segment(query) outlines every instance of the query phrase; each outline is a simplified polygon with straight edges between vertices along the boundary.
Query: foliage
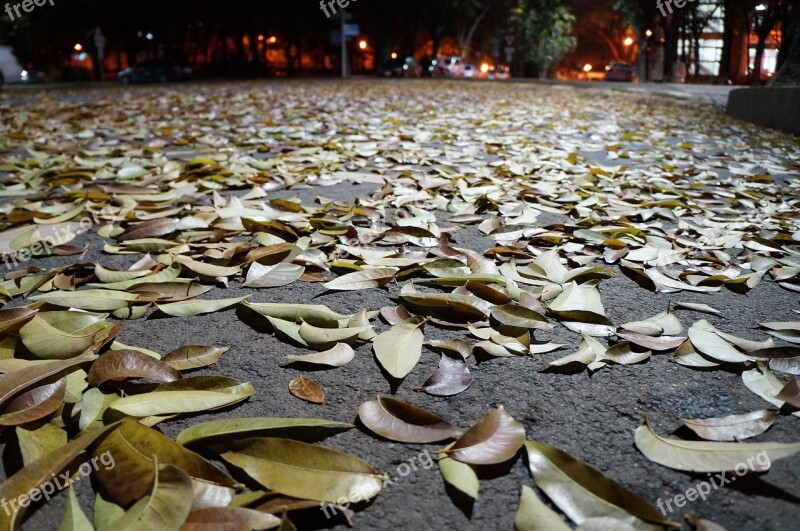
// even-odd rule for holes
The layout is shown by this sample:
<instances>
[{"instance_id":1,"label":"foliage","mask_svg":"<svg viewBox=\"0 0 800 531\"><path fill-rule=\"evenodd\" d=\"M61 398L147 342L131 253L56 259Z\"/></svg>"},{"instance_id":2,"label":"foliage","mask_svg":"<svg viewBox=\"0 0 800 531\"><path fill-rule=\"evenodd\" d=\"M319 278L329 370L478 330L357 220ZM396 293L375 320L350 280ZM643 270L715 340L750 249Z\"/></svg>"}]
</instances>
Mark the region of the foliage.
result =
<instances>
[{"instance_id":1,"label":"foliage","mask_svg":"<svg viewBox=\"0 0 800 531\"><path fill-rule=\"evenodd\" d=\"M576 40L573 34L575 18L566 6L559 0L519 0L517 6L512 9L510 21L511 27L520 40L520 45L524 50L524 58L533 64L540 77L545 77L551 73L563 57L577 45Z\"/></svg>"}]
</instances>

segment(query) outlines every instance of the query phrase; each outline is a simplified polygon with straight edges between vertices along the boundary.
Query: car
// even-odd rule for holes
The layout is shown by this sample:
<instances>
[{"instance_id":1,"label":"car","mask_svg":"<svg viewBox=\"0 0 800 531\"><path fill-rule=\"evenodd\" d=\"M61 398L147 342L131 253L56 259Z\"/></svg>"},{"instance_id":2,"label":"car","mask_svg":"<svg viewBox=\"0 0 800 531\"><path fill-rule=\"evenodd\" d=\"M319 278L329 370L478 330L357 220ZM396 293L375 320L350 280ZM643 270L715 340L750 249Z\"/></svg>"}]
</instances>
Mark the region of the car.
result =
<instances>
[{"instance_id":1,"label":"car","mask_svg":"<svg viewBox=\"0 0 800 531\"><path fill-rule=\"evenodd\" d=\"M186 81L191 78L192 70L189 66L182 62L173 60L163 59L156 59L141 62L119 72L118 76L121 82L126 85L140 83L161 83Z\"/></svg>"},{"instance_id":2,"label":"car","mask_svg":"<svg viewBox=\"0 0 800 531\"><path fill-rule=\"evenodd\" d=\"M605 67L605 81L633 82L635 75L635 68L629 64L621 62L612 62Z\"/></svg>"},{"instance_id":3,"label":"car","mask_svg":"<svg viewBox=\"0 0 800 531\"><path fill-rule=\"evenodd\" d=\"M504 66L503 65L490 68L488 72L488 79L493 80L506 80L510 79L510 70L508 66Z\"/></svg>"},{"instance_id":4,"label":"car","mask_svg":"<svg viewBox=\"0 0 800 531\"><path fill-rule=\"evenodd\" d=\"M420 65L413 57L409 56L404 59L397 57L388 60L384 62L379 71L384 77L405 77L416 78L420 77L422 73L422 69Z\"/></svg>"},{"instance_id":5,"label":"car","mask_svg":"<svg viewBox=\"0 0 800 531\"><path fill-rule=\"evenodd\" d=\"M453 57L446 57L441 60L437 66L443 69L446 77L459 78L464 77L465 69L465 63L461 57L451 56Z\"/></svg>"},{"instance_id":6,"label":"car","mask_svg":"<svg viewBox=\"0 0 800 531\"><path fill-rule=\"evenodd\" d=\"M27 72L24 69L19 63L13 52L13 48L9 46L0 46L0 86L4 83L20 83L26 81ZM26 76L22 76L24 72Z\"/></svg>"},{"instance_id":7,"label":"car","mask_svg":"<svg viewBox=\"0 0 800 531\"><path fill-rule=\"evenodd\" d=\"M481 78L482 74L481 70L477 66L470 64L464 65L464 70L463 77L465 78L474 79Z\"/></svg>"}]
</instances>

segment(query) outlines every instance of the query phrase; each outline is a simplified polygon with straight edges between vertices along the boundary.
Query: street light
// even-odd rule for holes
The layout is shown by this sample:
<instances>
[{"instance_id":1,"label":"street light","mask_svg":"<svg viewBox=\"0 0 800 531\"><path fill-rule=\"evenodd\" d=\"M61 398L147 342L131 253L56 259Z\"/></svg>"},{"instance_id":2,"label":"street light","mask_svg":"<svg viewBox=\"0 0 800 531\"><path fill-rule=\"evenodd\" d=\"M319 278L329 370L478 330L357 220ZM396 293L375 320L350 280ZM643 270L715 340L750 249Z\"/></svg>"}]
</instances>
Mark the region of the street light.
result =
<instances>
[{"instance_id":1,"label":"street light","mask_svg":"<svg viewBox=\"0 0 800 531\"><path fill-rule=\"evenodd\" d=\"M760 4L755 7L755 10L760 12L763 11L767 10L767 6L764 4Z\"/></svg>"},{"instance_id":2,"label":"street light","mask_svg":"<svg viewBox=\"0 0 800 531\"><path fill-rule=\"evenodd\" d=\"M648 38L652 37L653 33L652 30L648 29L645 33L646 37Z\"/></svg>"},{"instance_id":3,"label":"street light","mask_svg":"<svg viewBox=\"0 0 800 531\"><path fill-rule=\"evenodd\" d=\"M623 42L624 45L629 47L630 46L634 43L634 39L631 37L626 37Z\"/></svg>"},{"instance_id":4,"label":"street light","mask_svg":"<svg viewBox=\"0 0 800 531\"><path fill-rule=\"evenodd\" d=\"M278 40L276 36L270 36L267 42L269 43L267 44L273 44L277 43L277 39Z\"/></svg>"},{"instance_id":5,"label":"street light","mask_svg":"<svg viewBox=\"0 0 800 531\"><path fill-rule=\"evenodd\" d=\"M78 52L82 51L83 50L83 46L79 43L76 43L74 46L74 50Z\"/></svg>"},{"instance_id":6,"label":"street light","mask_svg":"<svg viewBox=\"0 0 800 531\"><path fill-rule=\"evenodd\" d=\"M583 66L583 71L588 74L588 73L592 71L593 67L591 64L587 64Z\"/></svg>"},{"instance_id":7,"label":"street light","mask_svg":"<svg viewBox=\"0 0 800 531\"><path fill-rule=\"evenodd\" d=\"M397 59L398 55L397 53L393 52L391 55L391 59Z\"/></svg>"},{"instance_id":8,"label":"street light","mask_svg":"<svg viewBox=\"0 0 800 531\"><path fill-rule=\"evenodd\" d=\"M368 45L367 41L365 40L360 40L358 45L361 50L366 50Z\"/></svg>"}]
</instances>

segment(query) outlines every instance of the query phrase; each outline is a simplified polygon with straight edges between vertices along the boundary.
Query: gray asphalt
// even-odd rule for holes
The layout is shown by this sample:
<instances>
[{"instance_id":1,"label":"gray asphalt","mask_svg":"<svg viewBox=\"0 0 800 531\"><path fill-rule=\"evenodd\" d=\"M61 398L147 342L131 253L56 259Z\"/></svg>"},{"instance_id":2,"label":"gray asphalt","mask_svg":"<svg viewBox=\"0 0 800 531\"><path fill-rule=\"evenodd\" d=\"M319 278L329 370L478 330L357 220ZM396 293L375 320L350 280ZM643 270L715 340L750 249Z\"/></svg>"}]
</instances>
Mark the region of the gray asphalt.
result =
<instances>
[{"instance_id":1,"label":"gray asphalt","mask_svg":"<svg viewBox=\"0 0 800 531\"><path fill-rule=\"evenodd\" d=\"M680 367L659 354L640 366L610 366L593 375L540 373L542 365L576 349L580 337L559 325L552 331L537 332L536 338L569 344L566 350L533 358L502 358L480 363L469 361L475 380L465 393L445 400L412 391L437 367L438 356L426 350L420 363L394 396L435 412L458 426L469 427L490 409L502 405L526 427L528 437L552 444L589 463L652 502L679 494L707 477L674 471L649 461L633 445L633 434L647 408L657 433L670 434L680 427L680 418L710 417L749 412L769 406L745 388L738 373L720 370L707 372ZM194 374L221 374L253 383L257 392L249 401L229 411L162 423L163 432L172 437L196 422L224 417L274 416L313 417L354 422L358 404L393 391L377 366L369 343L358 346L355 361L340 369L310 373L288 366L282 356L305 352L241 321L235 310L191 318L153 319L127 322L117 339L164 353L186 344L197 343L231 347L216 366ZM410 445L380 441L359 428L327 438L323 444L357 455L396 479L374 501L354 516L359 529L512 529L521 485L534 485L521 457L505 468L482 470L480 499L472 506L450 499L437 468L419 468L402 477L403 464L441 447L436 445ZM745 296L725 290L715 294L655 294L644 290L618 271L616 276L601 283L601 293L609 318L616 323L630 322L666 310L671 300L709 303L722 312L723 318L680 310L675 312L686 328L703 317L722 330L755 340L765 338L757 329L757 322L797 320L798 296L766 280ZM800 517L800 455L776 464L768 474L748 476L712 493L706 501L693 503L684 509L733 530L794 530ZM374 311L395 302L400 286L346 293L327 293L320 285L297 283L284 288L251 291L253 302L322 303L339 312L354 312L366 307ZM274 197L298 197L309 205L318 195L349 200L370 193L370 187L344 184L331 188L277 192ZM288 382L301 373L323 385L327 401L320 407L289 396ZM65 508L63 493L38 511L24 524L25 529L55 529ZM752 440L787 442L800 441L800 420L783 415L767 433ZM85 260L119 268L132 264L136 258L104 255L100 238L84 235L74 243L91 245ZM472 227L455 232L455 243L481 252L493 244ZM464 334L426 327L426 339L466 338ZM77 484L82 507L91 515L92 495L88 483ZM231 297L251 292L232 283L229 289L214 289L213 298ZM36 264L46 268L75 261L66 257L41 260ZM314 526L343 526L342 519L326 520L316 513ZM378 331L389 329L381 322ZM680 521L682 513L671 516Z\"/></svg>"}]
</instances>

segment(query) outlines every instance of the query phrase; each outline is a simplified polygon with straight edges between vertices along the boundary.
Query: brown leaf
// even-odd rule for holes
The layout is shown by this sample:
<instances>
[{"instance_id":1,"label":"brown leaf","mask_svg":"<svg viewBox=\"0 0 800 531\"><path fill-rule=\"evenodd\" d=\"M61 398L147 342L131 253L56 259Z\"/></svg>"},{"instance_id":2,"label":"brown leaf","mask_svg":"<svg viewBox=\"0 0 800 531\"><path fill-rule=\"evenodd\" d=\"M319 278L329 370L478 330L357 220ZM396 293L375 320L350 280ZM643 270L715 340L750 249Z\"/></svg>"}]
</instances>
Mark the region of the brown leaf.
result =
<instances>
[{"instance_id":1,"label":"brown leaf","mask_svg":"<svg viewBox=\"0 0 800 531\"><path fill-rule=\"evenodd\" d=\"M147 221L133 225L117 239L121 242L126 241L167 235L175 231L178 225L178 220L169 218L164 218Z\"/></svg>"},{"instance_id":2,"label":"brown leaf","mask_svg":"<svg viewBox=\"0 0 800 531\"><path fill-rule=\"evenodd\" d=\"M421 387L415 389L415 391L423 391L428 394L436 396L453 396L463 392L472 384L473 377L463 359L454 359L447 355L442 355L438 367L428 379Z\"/></svg>"},{"instance_id":3,"label":"brown leaf","mask_svg":"<svg viewBox=\"0 0 800 531\"><path fill-rule=\"evenodd\" d=\"M380 311L381 316L385 319L388 324L394 326L414 317L404 307L398 305L399 306L391 306L382 308Z\"/></svg>"},{"instance_id":4,"label":"brown leaf","mask_svg":"<svg viewBox=\"0 0 800 531\"><path fill-rule=\"evenodd\" d=\"M36 315L37 311L27 308L22 307L20 308L4 309L0 311L0 332L9 333L13 333L30 320Z\"/></svg>"},{"instance_id":5,"label":"brown leaf","mask_svg":"<svg viewBox=\"0 0 800 531\"><path fill-rule=\"evenodd\" d=\"M108 381L118 381L135 378L144 378L163 383L174 381L181 378L180 373L165 363L139 351L131 350L115 350L102 355L92 366L89 372L89 384L98 387Z\"/></svg>"},{"instance_id":6,"label":"brown leaf","mask_svg":"<svg viewBox=\"0 0 800 531\"><path fill-rule=\"evenodd\" d=\"M514 457L525 442L526 436L524 427L510 416L502 406L496 410L491 411L458 439L448 452L448 456L458 461L470 464L481 465L499 464L509 460Z\"/></svg>"},{"instance_id":7,"label":"brown leaf","mask_svg":"<svg viewBox=\"0 0 800 531\"><path fill-rule=\"evenodd\" d=\"M440 417L420 408L393 398L379 396L376 400L365 402L359 406L358 411L359 419L369 430L381 436L394 441L424 444L443 440L457 436L462 432Z\"/></svg>"},{"instance_id":8,"label":"brown leaf","mask_svg":"<svg viewBox=\"0 0 800 531\"><path fill-rule=\"evenodd\" d=\"M670 336L654 337L644 335L633 332L625 332L618 330L616 335L620 338L650 350L659 351L670 350L678 347L686 341L687 337L674 337Z\"/></svg>"},{"instance_id":9,"label":"brown leaf","mask_svg":"<svg viewBox=\"0 0 800 531\"><path fill-rule=\"evenodd\" d=\"M33 386L37 383L49 379L53 379L60 378L79 369L81 365L90 363L97 359L96 356L82 356L73 359L62 361L54 361L30 366L20 370L9 373L0 380L0 406L21 391Z\"/></svg>"},{"instance_id":10,"label":"brown leaf","mask_svg":"<svg viewBox=\"0 0 800 531\"><path fill-rule=\"evenodd\" d=\"M798 383L798 379L796 377L791 379L776 397L776 399L781 400L796 409L800 409L800 383Z\"/></svg>"},{"instance_id":11,"label":"brown leaf","mask_svg":"<svg viewBox=\"0 0 800 531\"><path fill-rule=\"evenodd\" d=\"M800 357L800 347L783 346L769 348L756 350L751 352L750 355L755 358L765 359L766 358L770 359L781 358L795 358Z\"/></svg>"},{"instance_id":12,"label":"brown leaf","mask_svg":"<svg viewBox=\"0 0 800 531\"><path fill-rule=\"evenodd\" d=\"M290 382L289 387L291 394L298 398L317 404L323 404L324 400L324 393L322 388L315 382L303 376L299 376Z\"/></svg>"},{"instance_id":13,"label":"brown leaf","mask_svg":"<svg viewBox=\"0 0 800 531\"><path fill-rule=\"evenodd\" d=\"M0 424L5 426L25 424L45 417L54 412L63 404L67 389L66 378L62 378L56 382L38 387L25 392L10 402L0 416Z\"/></svg>"}]
</instances>

